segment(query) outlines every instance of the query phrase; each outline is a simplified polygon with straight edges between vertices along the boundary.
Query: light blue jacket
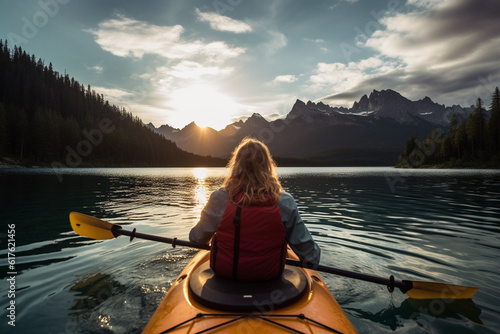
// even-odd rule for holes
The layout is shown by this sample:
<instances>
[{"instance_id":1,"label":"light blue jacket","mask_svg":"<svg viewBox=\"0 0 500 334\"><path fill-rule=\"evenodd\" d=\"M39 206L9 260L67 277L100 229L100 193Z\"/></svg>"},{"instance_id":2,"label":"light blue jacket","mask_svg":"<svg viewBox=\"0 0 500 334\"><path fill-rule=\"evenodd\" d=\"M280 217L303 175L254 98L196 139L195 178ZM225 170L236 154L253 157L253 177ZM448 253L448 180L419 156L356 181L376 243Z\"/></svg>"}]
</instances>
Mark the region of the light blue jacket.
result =
<instances>
[{"instance_id":1,"label":"light blue jacket","mask_svg":"<svg viewBox=\"0 0 500 334\"><path fill-rule=\"evenodd\" d=\"M314 264L319 264L321 251L317 243L313 240L311 235L300 216L296 203L292 196L287 193L283 193L281 199L278 204L283 222L286 229L286 235L287 241L292 250L299 256L300 260ZM227 205L227 194L223 188L211 193L209 200L201 213L200 221L191 230L189 236L190 241L200 244L208 244L218 227Z\"/></svg>"}]
</instances>

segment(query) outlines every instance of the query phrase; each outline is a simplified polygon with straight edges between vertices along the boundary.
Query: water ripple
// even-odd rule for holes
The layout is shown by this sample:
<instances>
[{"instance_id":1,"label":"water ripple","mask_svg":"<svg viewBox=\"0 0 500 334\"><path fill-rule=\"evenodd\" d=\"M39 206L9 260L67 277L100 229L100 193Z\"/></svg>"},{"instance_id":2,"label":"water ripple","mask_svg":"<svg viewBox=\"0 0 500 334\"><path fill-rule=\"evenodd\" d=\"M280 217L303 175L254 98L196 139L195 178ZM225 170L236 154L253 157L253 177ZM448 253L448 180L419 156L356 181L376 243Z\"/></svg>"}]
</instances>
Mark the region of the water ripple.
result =
<instances>
[{"instance_id":1,"label":"water ripple","mask_svg":"<svg viewBox=\"0 0 500 334\"><path fill-rule=\"evenodd\" d=\"M359 331L364 333L425 331L436 333L458 332L499 333L500 311L496 294L500 256L500 171L408 170L401 171L388 168L281 168L279 172L283 186L296 200L303 219L322 250L322 264L384 277L394 274L399 279L429 280L482 286L472 301L447 305L439 313L431 308L434 304L415 302L399 292L389 295L385 287L332 275L320 274ZM84 332L139 333L172 283L196 251L140 240L131 241L124 237L102 242L75 236L68 225L68 212L75 211L90 214L117 224L130 225L142 232L170 237L186 238L211 192L220 188L226 169L125 169L95 169L61 170L65 182L59 183L52 171L34 170L11 172L8 178L1 177L2 201L10 205L4 216L5 222L18 225L19 239L16 250L19 257L19 293L15 302L23 306L18 315L19 330L26 333L77 330ZM5 260L8 252L1 248L0 257ZM4 302L6 291L2 285L1 294ZM30 323L37 323L36 329L31 328Z\"/></svg>"}]
</instances>

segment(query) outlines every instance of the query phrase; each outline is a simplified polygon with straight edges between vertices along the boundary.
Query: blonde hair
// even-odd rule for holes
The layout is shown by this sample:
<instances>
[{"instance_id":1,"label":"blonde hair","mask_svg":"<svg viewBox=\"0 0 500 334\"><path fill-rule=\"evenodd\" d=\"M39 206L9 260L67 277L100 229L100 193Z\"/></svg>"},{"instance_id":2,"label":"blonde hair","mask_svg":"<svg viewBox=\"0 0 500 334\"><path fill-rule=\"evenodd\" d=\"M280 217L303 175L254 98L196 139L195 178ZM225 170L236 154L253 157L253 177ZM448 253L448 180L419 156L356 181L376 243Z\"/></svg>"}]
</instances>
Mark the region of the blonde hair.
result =
<instances>
[{"instance_id":1,"label":"blonde hair","mask_svg":"<svg viewBox=\"0 0 500 334\"><path fill-rule=\"evenodd\" d=\"M228 195L229 200L235 204L242 206L275 204L279 202L283 190L279 181L275 162L272 158L269 149L265 144L258 140L247 137L246 136L235 149L227 166L229 169L229 175L225 180L223 185ZM237 200L236 196L243 190L243 196Z\"/></svg>"}]
</instances>

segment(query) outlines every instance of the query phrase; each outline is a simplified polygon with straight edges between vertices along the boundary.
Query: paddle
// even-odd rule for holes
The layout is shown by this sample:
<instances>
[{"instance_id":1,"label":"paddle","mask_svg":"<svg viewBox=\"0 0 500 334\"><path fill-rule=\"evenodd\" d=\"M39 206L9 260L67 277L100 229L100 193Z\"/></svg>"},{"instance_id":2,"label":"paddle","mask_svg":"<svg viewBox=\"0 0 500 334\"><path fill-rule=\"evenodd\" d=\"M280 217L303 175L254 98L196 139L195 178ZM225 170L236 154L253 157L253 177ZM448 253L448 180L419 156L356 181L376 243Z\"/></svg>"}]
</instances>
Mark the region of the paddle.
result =
<instances>
[{"instance_id":1,"label":"paddle","mask_svg":"<svg viewBox=\"0 0 500 334\"><path fill-rule=\"evenodd\" d=\"M408 280L396 281L392 275L389 279L334 268L321 265L309 265L296 260L287 259L286 264L294 266L361 280L384 285L392 292L396 287L413 299L470 299L480 287L471 287L467 286L443 283L420 281L414 281ZM141 233L137 233L135 228L131 231L122 229L120 225L110 223L94 217L72 211L69 216L71 225L74 231L79 235L99 240L112 239L122 235L130 236L130 241L136 238L168 243L174 247L178 245L207 250L211 248L207 245L203 245L181 240L162 237Z\"/></svg>"}]
</instances>

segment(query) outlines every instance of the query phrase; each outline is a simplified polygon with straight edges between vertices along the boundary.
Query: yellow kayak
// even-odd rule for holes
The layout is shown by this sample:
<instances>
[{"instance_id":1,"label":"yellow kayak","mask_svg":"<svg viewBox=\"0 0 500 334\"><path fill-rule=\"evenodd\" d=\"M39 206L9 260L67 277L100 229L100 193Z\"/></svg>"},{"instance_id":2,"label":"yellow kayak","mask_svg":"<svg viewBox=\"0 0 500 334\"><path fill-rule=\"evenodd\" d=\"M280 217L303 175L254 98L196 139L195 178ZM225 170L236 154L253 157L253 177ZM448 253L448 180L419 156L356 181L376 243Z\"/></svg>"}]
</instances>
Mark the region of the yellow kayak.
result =
<instances>
[{"instance_id":1,"label":"yellow kayak","mask_svg":"<svg viewBox=\"0 0 500 334\"><path fill-rule=\"evenodd\" d=\"M175 281L142 333L324 333L358 333L316 271L287 265L282 276L278 279L264 282L244 282L225 279L214 275L209 266L210 251L201 250L187 265ZM294 253L289 249L288 257L297 259Z\"/></svg>"}]
</instances>

